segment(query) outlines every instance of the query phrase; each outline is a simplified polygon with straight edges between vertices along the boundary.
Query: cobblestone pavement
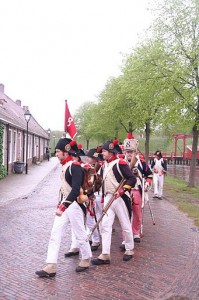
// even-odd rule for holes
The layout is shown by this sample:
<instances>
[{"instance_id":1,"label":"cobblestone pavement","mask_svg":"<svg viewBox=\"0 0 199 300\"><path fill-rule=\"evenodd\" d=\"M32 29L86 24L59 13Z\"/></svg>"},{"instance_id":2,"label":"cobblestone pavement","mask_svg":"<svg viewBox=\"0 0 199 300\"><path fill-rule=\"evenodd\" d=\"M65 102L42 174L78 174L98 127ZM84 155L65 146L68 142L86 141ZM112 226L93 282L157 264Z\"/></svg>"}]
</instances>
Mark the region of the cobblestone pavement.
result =
<instances>
[{"instance_id":1,"label":"cobblestone pavement","mask_svg":"<svg viewBox=\"0 0 199 300\"><path fill-rule=\"evenodd\" d=\"M172 204L165 200L151 200L151 205L156 223L154 227L147 205L145 209L144 222L144 236L139 244L135 245L135 258L128 262L123 262L122 258L123 254L119 249L121 241L121 229L116 219L114 226L115 231L113 235L111 251L111 264L103 266L91 266L86 272L78 274L74 271L78 263L78 257L65 259L64 254L70 246L70 228L65 232L60 250L57 276L52 279L42 279L35 276L35 271L42 268L45 263L48 242L53 222L59 186L59 178L60 168L58 167L43 179L31 194L26 197L20 197L0 207L0 267L0 300L7 300L82 300L86 299L112 300L116 299L127 300L165 300L173 295L184 295L193 300L199 300L199 232L190 219L176 209ZM100 249L92 254L95 257L100 254Z\"/></svg>"}]
</instances>

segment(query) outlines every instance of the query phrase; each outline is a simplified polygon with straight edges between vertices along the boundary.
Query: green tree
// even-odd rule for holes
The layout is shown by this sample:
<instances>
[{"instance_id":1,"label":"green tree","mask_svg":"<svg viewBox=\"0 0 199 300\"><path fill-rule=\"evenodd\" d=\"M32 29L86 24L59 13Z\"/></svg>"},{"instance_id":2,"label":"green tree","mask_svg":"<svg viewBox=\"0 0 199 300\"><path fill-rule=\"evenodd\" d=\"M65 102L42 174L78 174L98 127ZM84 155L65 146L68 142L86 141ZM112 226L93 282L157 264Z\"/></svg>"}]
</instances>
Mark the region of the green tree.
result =
<instances>
[{"instance_id":1,"label":"green tree","mask_svg":"<svg viewBox=\"0 0 199 300\"><path fill-rule=\"evenodd\" d=\"M163 75L157 70L157 65L161 63L164 50L161 44L157 41L145 41L137 47L126 59L123 69L123 81L127 96L126 99L129 108L128 112L133 119L137 129L140 131L145 130L146 137L145 146L145 156L148 161L150 135L152 131L158 126L160 127L162 122L167 103L165 101L165 89L168 89L168 83Z\"/></svg>"},{"instance_id":2,"label":"green tree","mask_svg":"<svg viewBox=\"0 0 199 300\"><path fill-rule=\"evenodd\" d=\"M199 0L165 0L163 1L156 1L154 8L156 11L157 17L152 28L152 34L155 39L159 40L164 47L166 54L163 58L161 68L164 75L170 83L170 90L168 90L169 94L173 94L173 102L166 114L165 119L167 122L172 121L185 125L189 124L192 130L193 135L191 168L190 169L189 186L194 186L197 147L198 143L199 125L199 42Z\"/></svg>"}]
</instances>

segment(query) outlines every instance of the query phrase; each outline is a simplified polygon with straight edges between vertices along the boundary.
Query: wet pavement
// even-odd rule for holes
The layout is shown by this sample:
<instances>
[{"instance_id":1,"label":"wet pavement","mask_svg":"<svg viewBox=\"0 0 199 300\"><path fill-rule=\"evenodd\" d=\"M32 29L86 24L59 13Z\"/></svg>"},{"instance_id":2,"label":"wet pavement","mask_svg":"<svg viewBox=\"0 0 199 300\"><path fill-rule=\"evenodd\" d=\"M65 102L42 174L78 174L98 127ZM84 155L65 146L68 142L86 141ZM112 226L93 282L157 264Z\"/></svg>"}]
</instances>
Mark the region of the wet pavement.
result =
<instances>
[{"instance_id":1,"label":"wet pavement","mask_svg":"<svg viewBox=\"0 0 199 300\"><path fill-rule=\"evenodd\" d=\"M186 181L187 182L189 182L189 180L190 166L184 165L168 165L168 175L173 177L175 178L179 178ZM196 166L195 181L195 185L199 186L199 166Z\"/></svg>"},{"instance_id":2,"label":"wet pavement","mask_svg":"<svg viewBox=\"0 0 199 300\"><path fill-rule=\"evenodd\" d=\"M156 224L154 227L147 205L145 209L144 218L144 236L139 244L135 244L135 257L130 262L123 262L122 258L123 254L119 249L121 241L121 229L116 219L114 226L115 231L113 234L111 252L111 264L107 266L91 266L86 272L78 274L75 271L79 258L64 258L64 253L69 249L71 238L70 227L64 234L59 254L58 269L56 277L52 279L42 279L35 276L35 271L42 268L45 263L48 242L55 214L60 181L60 166L55 159L44 163L34 170L30 170L28 175L21 175L22 180L0 180L0 192L4 186L4 193L0 200L1 205L0 210L0 264L1 268L0 277L0 300L63 300L67 299L74 300L94 299L107 300L165 300L174 295L184 295L193 300L199 300L199 230L194 226L192 221L166 200L150 200ZM12 191L16 190L16 199L12 198L14 194L9 192L12 184ZM100 252L101 248L92 254L95 258ZM6 202L6 189L8 194ZM29 187L26 191L24 186Z\"/></svg>"},{"instance_id":3,"label":"wet pavement","mask_svg":"<svg viewBox=\"0 0 199 300\"><path fill-rule=\"evenodd\" d=\"M37 165L32 165L32 166L28 168L28 172L26 175L24 170L23 174L12 174L0 180L0 206L4 205L6 203L10 202L15 199L21 197L25 197L31 193L34 192L34 188L45 178L45 176L59 165L59 160L55 157L51 157L49 161L45 160L39 164Z\"/></svg>"}]
</instances>

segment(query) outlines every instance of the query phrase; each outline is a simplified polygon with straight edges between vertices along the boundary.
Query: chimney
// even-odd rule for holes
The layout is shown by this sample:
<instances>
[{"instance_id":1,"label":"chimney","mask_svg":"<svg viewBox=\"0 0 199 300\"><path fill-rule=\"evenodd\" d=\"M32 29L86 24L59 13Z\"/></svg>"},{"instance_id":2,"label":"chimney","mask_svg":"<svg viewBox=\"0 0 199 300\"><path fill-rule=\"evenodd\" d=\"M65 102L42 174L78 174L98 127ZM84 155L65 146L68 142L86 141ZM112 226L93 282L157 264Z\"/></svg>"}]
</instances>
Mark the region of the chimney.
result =
<instances>
[{"instance_id":1,"label":"chimney","mask_svg":"<svg viewBox=\"0 0 199 300\"><path fill-rule=\"evenodd\" d=\"M16 100L16 104L19 106L21 106L21 100Z\"/></svg>"},{"instance_id":2,"label":"chimney","mask_svg":"<svg viewBox=\"0 0 199 300\"><path fill-rule=\"evenodd\" d=\"M28 106L23 106L23 110L26 111L28 110Z\"/></svg>"},{"instance_id":3,"label":"chimney","mask_svg":"<svg viewBox=\"0 0 199 300\"><path fill-rule=\"evenodd\" d=\"M0 83L0 92L4 93L4 85Z\"/></svg>"}]
</instances>

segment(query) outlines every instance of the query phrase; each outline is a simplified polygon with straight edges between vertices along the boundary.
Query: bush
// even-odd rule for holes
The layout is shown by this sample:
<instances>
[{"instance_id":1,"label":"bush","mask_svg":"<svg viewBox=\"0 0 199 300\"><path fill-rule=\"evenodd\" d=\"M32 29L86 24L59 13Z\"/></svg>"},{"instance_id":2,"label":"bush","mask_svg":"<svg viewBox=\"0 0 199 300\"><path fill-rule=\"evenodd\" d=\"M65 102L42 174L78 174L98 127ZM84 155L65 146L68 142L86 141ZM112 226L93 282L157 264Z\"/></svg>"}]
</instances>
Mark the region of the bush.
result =
<instances>
[{"instance_id":1,"label":"bush","mask_svg":"<svg viewBox=\"0 0 199 300\"><path fill-rule=\"evenodd\" d=\"M0 180L5 177L7 176L7 172L5 166L1 165L0 168Z\"/></svg>"}]
</instances>

